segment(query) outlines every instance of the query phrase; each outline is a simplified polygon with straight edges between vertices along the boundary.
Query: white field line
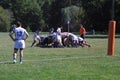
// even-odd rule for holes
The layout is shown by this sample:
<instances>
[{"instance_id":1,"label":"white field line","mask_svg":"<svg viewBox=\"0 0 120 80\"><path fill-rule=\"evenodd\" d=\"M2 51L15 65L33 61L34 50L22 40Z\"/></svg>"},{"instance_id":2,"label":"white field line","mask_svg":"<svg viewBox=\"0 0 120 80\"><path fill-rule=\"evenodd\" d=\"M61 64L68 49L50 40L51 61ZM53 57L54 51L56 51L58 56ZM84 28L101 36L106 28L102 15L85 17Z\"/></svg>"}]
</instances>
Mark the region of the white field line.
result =
<instances>
[{"instance_id":1,"label":"white field line","mask_svg":"<svg viewBox=\"0 0 120 80\"><path fill-rule=\"evenodd\" d=\"M78 57L67 57L55 58L42 59L37 59L39 60L35 59L37 60L22 60L25 62L38 62L51 61L56 61L65 60L78 59L92 59L97 58L108 57L106 56L80 56ZM10 63L14 61L0 61L0 64L5 63Z\"/></svg>"}]
</instances>

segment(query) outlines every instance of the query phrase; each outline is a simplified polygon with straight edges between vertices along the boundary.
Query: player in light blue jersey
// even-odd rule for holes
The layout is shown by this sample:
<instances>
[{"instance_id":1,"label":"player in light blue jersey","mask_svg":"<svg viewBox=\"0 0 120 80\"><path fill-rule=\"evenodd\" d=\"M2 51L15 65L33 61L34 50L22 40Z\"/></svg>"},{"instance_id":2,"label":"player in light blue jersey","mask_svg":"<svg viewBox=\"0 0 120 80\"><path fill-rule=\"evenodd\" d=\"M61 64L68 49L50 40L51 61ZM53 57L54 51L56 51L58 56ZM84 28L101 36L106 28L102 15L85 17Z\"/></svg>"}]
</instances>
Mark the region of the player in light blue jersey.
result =
<instances>
[{"instance_id":1,"label":"player in light blue jersey","mask_svg":"<svg viewBox=\"0 0 120 80\"><path fill-rule=\"evenodd\" d=\"M33 41L33 42L31 46L32 48L36 42L39 41L39 43L37 44L39 44L41 40L40 41L40 36L39 35L41 32L41 28L39 28L34 32Z\"/></svg>"},{"instance_id":2,"label":"player in light blue jersey","mask_svg":"<svg viewBox=\"0 0 120 80\"><path fill-rule=\"evenodd\" d=\"M14 63L16 63L16 60L18 49L20 53L20 63L22 63L23 54L23 50L25 47L25 42L29 35L27 31L23 28L21 27L21 23L19 22L17 22L16 26L18 26L14 29L13 33L14 31L15 37L13 37L13 34L9 34L10 38L15 42L14 46L14 50L13 57Z\"/></svg>"}]
</instances>

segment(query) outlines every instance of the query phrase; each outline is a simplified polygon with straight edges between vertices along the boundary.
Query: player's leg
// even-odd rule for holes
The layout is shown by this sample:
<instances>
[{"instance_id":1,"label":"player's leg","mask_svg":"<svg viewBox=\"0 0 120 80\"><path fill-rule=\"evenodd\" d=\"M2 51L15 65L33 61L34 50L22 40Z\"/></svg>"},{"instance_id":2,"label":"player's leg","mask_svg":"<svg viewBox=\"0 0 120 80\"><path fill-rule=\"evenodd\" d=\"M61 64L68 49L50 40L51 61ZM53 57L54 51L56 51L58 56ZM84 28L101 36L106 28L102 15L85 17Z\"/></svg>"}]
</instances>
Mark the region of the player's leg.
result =
<instances>
[{"instance_id":1,"label":"player's leg","mask_svg":"<svg viewBox=\"0 0 120 80\"><path fill-rule=\"evenodd\" d=\"M37 41L37 36L35 34L33 37L33 42L31 46L32 48L33 46Z\"/></svg>"},{"instance_id":2,"label":"player's leg","mask_svg":"<svg viewBox=\"0 0 120 80\"><path fill-rule=\"evenodd\" d=\"M36 42L36 40L34 40L31 46L32 48L33 46Z\"/></svg>"},{"instance_id":3,"label":"player's leg","mask_svg":"<svg viewBox=\"0 0 120 80\"><path fill-rule=\"evenodd\" d=\"M87 45L86 46L90 47L92 46L86 43L83 45Z\"/></svg>"},{"instance_id":4,"label":"player's leg","mask_svg":"<svg viewBox=\"0 0 120 80\"><path fill-rule=\"evenodd\" d=\"M38 36L37 34L36 38L40 43L40 39L41 41L39 34Z\"/></svg>"},{"instance_id":5,"label":"player's leg","mask_svg":"<svg viewBox=\"0 0 120 80\"><path fill-rule=\"evenodd\" d=\"M23 48L20 48L20 52L19 50L20 56L20 62L22 65L23 55Z\"/></svg>"},{"instance_id":6,"label":"player's leg","mask_svg":"<svg viewBox=\"0 0 120 80\"><path fill-rule=\"evenodd\" d=\"M82 34L79 36L84 39L84 35Z\"/></svg>"},{"instance_id":7,"label":"player's leg","mask_svg":"<svg viewBox=\"0 0 120 80\"><path fill-rule=\"evenodd\" d=\"M69 45L68 38L64 38L63 41L63 45L66 47Z\"/></svg>"},{"instance_id":8,"label":"player's leg","mask_svg":"<svg viewBox=\"0 0 120 80\"><path fill-rule=\"evenodd\" d=\"M38 35L36 39L37 39L36 43L38 40L38 44L37 42L36 46L40 46L41 42L41 39L39 35Z\"/></svg>"},{"instance_id":9,"label":"player's leg","mask_svg":"<svg viewBox=\"0 0 120 80\"><path fill-rule=\"evenodd\" d=\"M83 42L84 47L85 46L91 47L91 45L87 44L85 39Z\"/></svg>"},{"instance_id":10,"label":"player's leg","mask_svg":"<svg viewBox=\"0 0 120 80\"><path fill-rule=\"evenodd\" d=\"M18 62L16 61L18 48L19 48L18 41L15 41L14 48L13 59L14 63Z\"/></svg>"},{"instance_id":11,"label":"player's leg","mask_svg":"<svg viewBox=\"0 0 120 80\"><path fill-rule=\"evenodd\" d=\"M17 61L16 62L17 54L18 49L16 48L14 48L13 59L14 63L18 62Z\"/></svg>"},{"instance_id":12,"label":"player's leg","mask_svg":"<svg viewBox=\"0 0 120 80\"><path fill-rule=\"evenodd\" d=\"M20 57L20 62L22 65L23 57L23 50L25 47L25 41L23 40L21 40L19 46L20 51L19 49Z\"/></svg>"}]
</instances>

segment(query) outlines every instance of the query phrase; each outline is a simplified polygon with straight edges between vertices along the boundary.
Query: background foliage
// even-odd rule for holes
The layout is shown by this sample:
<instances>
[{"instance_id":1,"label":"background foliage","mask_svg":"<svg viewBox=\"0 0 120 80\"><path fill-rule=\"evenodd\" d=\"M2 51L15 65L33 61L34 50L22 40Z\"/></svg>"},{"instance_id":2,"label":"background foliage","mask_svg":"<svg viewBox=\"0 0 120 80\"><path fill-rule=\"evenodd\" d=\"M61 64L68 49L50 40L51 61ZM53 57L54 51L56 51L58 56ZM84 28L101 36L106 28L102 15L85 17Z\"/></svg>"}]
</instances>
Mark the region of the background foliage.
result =
<instances>
[{"instance_id":1,"label":"background foliage","mask_svg":"<svg viewBox=\"0 0 120 80\"><path fill-rule=\"evenodd\" d=\"M38 27L42 27L43 31L49 31L47 30L51 27L54 27L55 29L60 26L63 26L63 30L66 31L67 31L67 22L69 19L70 23L70 31L78 31L80 23L81 24L83 24L89 31L93 26L96 31L106 32L108 29L108 23L111 19L112 7L112 0L1 0L0 3L0 31L8 31L8 29L10 25L11 22L15 20L18 20L22 22L24 27L30 29L31 31L35 31ZM118 27L120 24L119 20L120 18L120 10L119 8L120 4L120 0L115 0L115 19L117 22L117 32L120 32L120 28ZM4 17L5 16L7 17Z\"/></svg>"}]
</instances>

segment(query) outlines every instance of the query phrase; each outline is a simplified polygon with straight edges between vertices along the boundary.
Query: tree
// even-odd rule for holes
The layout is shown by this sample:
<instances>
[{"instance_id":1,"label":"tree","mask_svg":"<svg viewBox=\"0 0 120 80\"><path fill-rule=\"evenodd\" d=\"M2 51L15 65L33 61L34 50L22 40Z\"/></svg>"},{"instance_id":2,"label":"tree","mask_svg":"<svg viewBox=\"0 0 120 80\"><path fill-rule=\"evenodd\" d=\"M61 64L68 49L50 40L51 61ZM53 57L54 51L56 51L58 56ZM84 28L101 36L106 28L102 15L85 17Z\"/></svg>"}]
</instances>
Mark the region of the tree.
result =
<instances>
[{"instance_id":1,"label":"tree","mask_svg":"<svg viewBox=\"0 0 120 80\"><path fill-rule=\"evenodd\" d=\"M43 23L42 16L42 12L41 7L38 3L37 0L10 0L9 4L10 6L10 8L13 13L15 20L20 21L23 23L24 27L28 27L29 26L32 31L34 31Z\"/></svg>"},{"instance_id":2,"label":"tree","mask_svg":"<svg viewBox=\"0 0 120 80\"><path fill-rule=\"evenodd\" d=\"M110 5L110 0L89 0L91 1L87 0L82 0L82 6L84 7L85 11L84 25L85 23L87 27L88 26L87 28L90 29L92 24L93 27L94 25L95 30L97 30L102 31L107 30L108 26L108 22L110 19L110 9L111 3Z\"/></svg>"},{"instance_id":3,"label":"tree","mask_svg":"<svg viewBox=\"0 0 120 80\"><path fill-rule=\"evenodd\" d=\"M40 26L46 30L47 30L48 27L44 27L45 25L56 28L60 26L61 25L65 28L63 29L67 29L67 21L70 20L70 26L72 31L78 31L79 26L78 25L82 23L82 24L86 26L86 27L88 31L91 27L91 25L94 26L95 30L100 31L107 31L108 27L108 23L111 18L111 16L112 8L111 10L112 0L0 0L0 7L1 5L3 9L3 13L0 14L1 16L1 20L5 19L3 20L5 21L6 18L3 18L2 14L3 15L8 15L9 18L10 16L10 20L15 21L13 20L18 20L22 22L25 28L32 29L30 30L34 31ZM120 20L120 10L119 8L120 4L120 0L115 0L115 19L117 22L117 26L118 26L120 25L119 18ZM119 31L120 28L119 27L117 27L117 31ZM12 17L11 15L11 11L13 15ZM10 13L10 15L7 14ZM9 20L8 22L10 22ZM6 23L2 23L4 24Z\"/></svg>"},{"instance_id":4,"label":"tree","mask_svg":"<svg viewBox=\"0 0 120 80\"><path fill-rule=\"evenodd\" d=\"M9 7L9 0L0 0L0 4L4 9L8 9Z\"/></svg>"},{"instance_id":5,"label":"tree","mask_svg":"<svg viewBox=\"0 0 120 80\"><path fill-rule=\"evenodd\" d=\"M120 4L120 0L114 0L116 1L115 4L115 19L117 23L116 32L119 32L120 34L120 26L119 28L120 24L120 8L119 10Z\"/></svg>"},{"instance_id":6,"label":"tree","mask_svg":"<svg viewBox=\"0 0 120 80\"><path fill-rule=\"evenodd\" d=\"M70 21L70 29L73 31L77 31L79 28L79 24L81 24L81 21L84 16L84 11L82 7L73 6L69 6L71 7L62 8L61 13L62 11L62 20L63 18L62 23L65 23L63 24L67 26L67 22ZM67 28L68 27L64 28L66 31Z\"/></svg>"},{"instance_id":7,"label":"tree","mask_svg":"<svg viewBox=\"0 0 120 80\"><path fill-rule=\"evenodd\" d=\"M0 5L0 30L1 32L5 32L9 30L10 23L12 14L11 13L10 11L3 9Z\"/></svg>"}]
</instances>

